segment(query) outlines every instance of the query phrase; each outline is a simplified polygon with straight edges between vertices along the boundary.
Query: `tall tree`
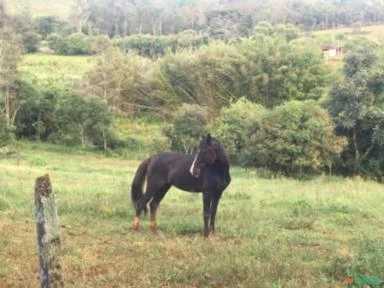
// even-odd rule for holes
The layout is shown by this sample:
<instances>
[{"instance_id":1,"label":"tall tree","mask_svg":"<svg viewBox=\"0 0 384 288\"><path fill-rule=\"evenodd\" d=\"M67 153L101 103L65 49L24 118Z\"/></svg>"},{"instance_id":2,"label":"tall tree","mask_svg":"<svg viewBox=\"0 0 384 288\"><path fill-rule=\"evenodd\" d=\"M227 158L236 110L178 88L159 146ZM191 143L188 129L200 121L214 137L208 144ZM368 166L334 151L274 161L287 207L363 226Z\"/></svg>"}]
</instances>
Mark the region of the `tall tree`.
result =
<instances>
[{"instance_id":1,"label":"tall tree","mask_svg":"<svg viewBox=\"0 0 384 288\"><path fill-rule=\"evenodd\" d=\"M127 55L112 47L107 48L99 52L98 60L94 68L86 74L83 84L87 93L93 95L97 96L107 102L111 110L118 114L121 113L132 115L135 105L140 106L143 102L146 95L141 94L137 94L136 86L142 81L142 76L144 75L147 68L147 60L139 56L132 54Z\"/></svg>"},{"instance_id":2,"label":"tall tree","mask_svg":"<svg viewBox=\"0 0 384 288\"><path fill-rule=\"evenodd\" d=\"M77 32L82 34L83 30L87 25L87 23L91 14L90 13L90 1L88 0L76 0L73 6L72 7L71 19L72 23L74 23L76 31Z\"/></svg>"},{"instance_id":3,"label":"tall tree","mask_svg":"<svg viewBox=\"0 0 384 288\"><path fill-rule=\"evenodd\" d=\"M105 150L107 147L107 140L108 130L112 122L112 116L104 102L97 98L93 97L87 97L75 95L69 95L60 103L60 107L55 111L55 116L60 128L65 134L70 135L72 134L77 141L74 142L76 143L80 142L83 149L86 148L87 142L95 143L98 138L102 138L104 143L103 145Z\"/></svg>"},{"instance_id":4,"label":"tall tree","mask_svg":"<svg viewBox=\"0 0 384 288\"><path fill-rule=\"evenodd\" d=\"M246 69L248 75L246 84L248 92L248 98L267 107L274 107L288 100L307 100L312 99L317 100L324 94L327 86L327 70L318 47L309 39L300 40L295 40L298 34L297 29L290 25L280 25L274 26L267 22L260 22L255 28L252 37L243 41L240 46L245 56L249 60Z\"/></svg>"},{"instance_id":5,"label":"tall tree","mask_svg":"<svg viewBox=\"0 0 384 288\"><path fill-rule=\"evenodd\" d=\"M0 30L0 96L2 100L3 108L6 119L7 126L10 127L13 125L17 112L20 107L20 103L18 101L17 96L12 90L12 86L15 81L18 77L17 66L21 58L22 51L21 38L17 35L10 29L6 27Z\"/></svg>"},{"instance_id":6,"label":"tall tree","mask_svg":"<svg viewBox=\"0 0 384 288\"><path fill-rule=\"evenodd\" d=\"M344 68L345 76L345 80L331 89L328 109L335 120L339 133L348 137L349 143L349 147L344 153L344 165L349 169L350 173L355 174L359 173L364 162L370 157L371 153L375 147L383 147L384 141L384 113L382 112L384 108L384 101L383 97L384 89L384 71L383 67L376 67L375 62L376 56L373 52L362 49L347 55Z\"/></svg>"}]
</instances>

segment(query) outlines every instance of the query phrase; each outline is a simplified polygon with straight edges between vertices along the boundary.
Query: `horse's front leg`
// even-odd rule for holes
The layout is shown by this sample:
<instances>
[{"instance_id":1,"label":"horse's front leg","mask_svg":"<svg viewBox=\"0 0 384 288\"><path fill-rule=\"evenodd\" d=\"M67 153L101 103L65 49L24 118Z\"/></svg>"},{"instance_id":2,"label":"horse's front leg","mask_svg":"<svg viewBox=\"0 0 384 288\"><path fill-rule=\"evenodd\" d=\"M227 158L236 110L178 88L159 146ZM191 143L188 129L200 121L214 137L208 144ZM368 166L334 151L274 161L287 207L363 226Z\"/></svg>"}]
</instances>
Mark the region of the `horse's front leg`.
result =
<instances>
[{"instance_id":1,"label":"horse's front leg","mask_svg":"<svg viewBox=\"0 0 384 288\"><path fill-rule=\"evenodd\" d=\"M204 191L203 194L203 209L204 227L204 236L207 237L209 236L210 228L209 229L210 224L211 206L211 193L208 191Z\"/></svg>"},{"instance_id":2,"label":"horse's front leg","mask_svg":"<svg viewBox=\"0 0 384 288\"><path fill-rule=\"evenodd\" d=\"M219 191L212 195L210 211L210 232L213 233L215 232L215 219L218 206L219 201L222 193L222 191Z\"/></svg>"}]
</instances>

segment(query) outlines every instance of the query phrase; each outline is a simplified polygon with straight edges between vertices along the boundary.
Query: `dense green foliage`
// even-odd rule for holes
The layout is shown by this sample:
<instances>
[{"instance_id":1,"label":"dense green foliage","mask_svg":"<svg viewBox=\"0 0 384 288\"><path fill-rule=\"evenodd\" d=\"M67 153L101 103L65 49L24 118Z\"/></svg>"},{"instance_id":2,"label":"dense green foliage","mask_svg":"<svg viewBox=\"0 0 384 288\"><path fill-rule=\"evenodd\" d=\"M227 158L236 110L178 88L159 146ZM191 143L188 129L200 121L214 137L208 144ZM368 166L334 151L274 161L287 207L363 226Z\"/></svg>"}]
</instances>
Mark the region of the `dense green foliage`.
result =
<instances>
[{"instance_id":1,"label":"dense green foliage","mask_svg":"<svg viewBox=\"0 0 384 288\"><path fill-rule=\"evenodd\" d=\"M245 36L254 25L262 20L277 24L282 23L286 24L290 23L308 29L330 28L348 25L356 25L377 23L384 22L383 1L347 0L343 1L335 0L321 0L307 1L303 0L289 1L268 0L264 1L233 0L229 1L215 0L176 0L154 1L108 0L93 0L49 1L35 0L30 3L31 15L46 16L38 19L40 24L38 27L45 33L53 26L59 26L64 18L73 32L82 32L89 35L104 34L114 37L119 36L123 37L135 34L165 35L178 33L187 29L202 30L208 32L210 37L231 40ZM17 5L26 7L25 0L4 0L10 8ZM47 18L54 15L61 16L61 20Z\"/></svg>"},{"instance_id":2,"label":"dense green foliage","mask_svg":"<svg viewBox=\"0 0 384 288\"><path fill-rule=\"evenodd\" d=\"M155 36L148 34L138 34L121 38L115 39L115 45L125 52L134 52L143 57L156 58L162 57L168 52L175 52L185 48L196 49L203 45L208 45L208 36L204 34L200 34L192 30L186 30L176 35L166 35Z\"/></svg>"},{"instance_id":3,"label":"dense green foliage","mask_svg":"<svg viewBox=\"0 0 384 288\"><path fill-rule=\"evenodd\" d=\"M170 141L171 145L171 149L177 151L181 151L185 153L190 154L196 151L197 145L202 137L206 134L206 127L208 123L208 114L207 107L203 107L195 104L183 104L180 108L173 113L172 117L171 126L164 129L164 134Z\"/></svg>"},{"instance_id":4,"label":"dense green foliage","mask_svg":"<svg viewBox=\"0 0 384 288\"><path fill-rule=\"evenodd\" d=\"M61 129L58 132L63 135L58 135L59 139L64 136L65 138L64 142L68 144L79 143L79 141L84 149L88 141L95 144L98 144L106 149L107 147L107 141L108 131L112 121L112 115L107 106L99 98L91 97L84 97L77 95L70 95L62 99L59 107L55 113L55 118L58 124Z\"/></svg>"},{"instance_id":5,"label":"dense green foliage","mask_svg":"<svg viewBox=\"0 0 384 288\"><path fill-rule=\"evenodd\" d=\"M211 130L214 135L223 142L229 157L234 162L239 163L239 158L243 150L244 150L247 137L246 131L261 117L262 113L266 110L262 105L254 103L244 98L239 99L239 100L227 107L222 108L219 115L211 125Z\"/></svg>"},{"instance_id":6,"label":"dense green foliage","mask_svg":"<svg viewBox=\"0 0 384 288\"><path fill-rule=\"evenodd\" d=\"M6 121L4 116L1 112L0 114L0 148L5 146L9 143L10 139L10 134L7 128Z\"/></svg>"},{"instance_id":7,"label":"dense green foliage","mask_svg":"<svg viewBox=\"0 0 384 288\"><path fill-rule=\"evenodd\" d=\"M298 34L297 29L290 25L286 26L279 25L275 26L265 22L261 22L255 28L254 32L250 38L244 40L241 44L240 48L247 60L247 82L243 84L248 88L248 98L261 104L267 107L273 107L282 103L288 100L306 100L311 99L318 100L325 92L327 85L327 69L322 58L319 48L314 41L309 38L296 39Z\"/></svg>"},{"instance_id":8,"label":"dense green foliage","mask_svg":"<svg viewBox=\"0 0 384 288\"><path fill-rule=\"evenodd\" d=\"M326 166L331 167L334 158L338 157L340 153L345 145L345 139L336 137L334 133L334 125L326 110L317 106L315 102L311 101L300 102L296 101L290 101L272 110L265 113L258 119L248 127L246 142L243 159L245 165L250 166L266 168L274 172L285 175L293 175L300 176L314 173Z\"/></svg>"},{"instance_id":9,"label":"dense green foliage","mask_svg":"<svg viewBox=\"0 0 384 288\"><path fill-rule=\"evenodd\" d=\"M384 166L384 159L379 151L382 151L384 140L384 112L384 68L377 55L373 50L359 49L346 56L344 68L345 80L332 88L328 108L336 123L339 134L344 135L349 138L349 147L344 151L343 160L343 167L347 168L351 174L371 174L381 180L384 176L381 171Z\"/></svg>"}]
</instances>

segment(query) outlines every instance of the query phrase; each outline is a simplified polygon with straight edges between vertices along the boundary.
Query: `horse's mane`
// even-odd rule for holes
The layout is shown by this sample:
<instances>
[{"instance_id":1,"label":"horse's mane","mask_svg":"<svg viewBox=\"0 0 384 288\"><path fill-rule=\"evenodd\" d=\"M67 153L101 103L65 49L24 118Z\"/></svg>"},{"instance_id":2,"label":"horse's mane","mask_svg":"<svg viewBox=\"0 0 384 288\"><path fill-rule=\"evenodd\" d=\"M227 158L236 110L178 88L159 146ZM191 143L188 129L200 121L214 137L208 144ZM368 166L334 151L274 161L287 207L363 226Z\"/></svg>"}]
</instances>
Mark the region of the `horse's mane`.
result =
<instances>
[{"instance_id":1,"label":"horse's mane","mask_svg":"<svg viewBox=\"0 0 384 288\"><path fill-rule=\"evenodd\" d=\"M228 163L229 166L229 158L226 152L225 151L224 145L220 141L215 138L212 138L212 142L211 143L215 148L217 147L218 149L215 149L218 157L219 161L223 163Z\"/></svg>"},{"instance_id":2,"label":"horse's mane","mask_svg":"<svg viewBox=\"0 0 384 288\"><path fill-rule=\"evenodd\" d=\"M211 145L215 147L215 149L217 156L217 160L221 169L223 174L228 181L230 181L229 169L230 163L229 158L226 152L225 151L224 145L220 141L215 138L212 138L211 143Z\"/></svg>"}]
</instances>

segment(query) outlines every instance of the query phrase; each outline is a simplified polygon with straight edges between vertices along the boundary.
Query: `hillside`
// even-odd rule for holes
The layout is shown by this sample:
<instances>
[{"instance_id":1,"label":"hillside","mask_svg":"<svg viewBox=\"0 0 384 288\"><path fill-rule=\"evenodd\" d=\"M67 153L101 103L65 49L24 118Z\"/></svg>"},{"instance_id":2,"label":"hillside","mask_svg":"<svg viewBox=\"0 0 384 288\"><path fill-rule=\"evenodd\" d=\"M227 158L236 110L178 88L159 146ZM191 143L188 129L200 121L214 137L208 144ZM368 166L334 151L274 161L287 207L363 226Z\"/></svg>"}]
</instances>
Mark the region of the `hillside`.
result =
<instances>
[{"instance_id":1,"label":"hillside","mask_svg":"<svg viewBox=\"0 0 384 288\"><path fill-rule=\"evenodd\" d=\"M6 7L7 11L11 14L15 14L19 13L25 9L29 7L33 17L46 16L56 16L64 20L68 19L70 12L72 6L75 0L13 0L5 0Z\"/></svg>"}]
</instances>

